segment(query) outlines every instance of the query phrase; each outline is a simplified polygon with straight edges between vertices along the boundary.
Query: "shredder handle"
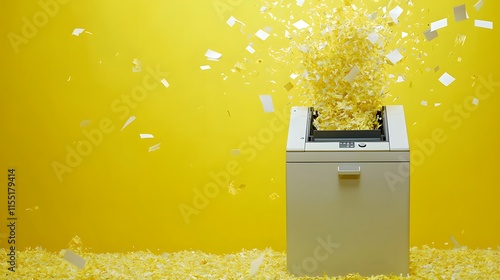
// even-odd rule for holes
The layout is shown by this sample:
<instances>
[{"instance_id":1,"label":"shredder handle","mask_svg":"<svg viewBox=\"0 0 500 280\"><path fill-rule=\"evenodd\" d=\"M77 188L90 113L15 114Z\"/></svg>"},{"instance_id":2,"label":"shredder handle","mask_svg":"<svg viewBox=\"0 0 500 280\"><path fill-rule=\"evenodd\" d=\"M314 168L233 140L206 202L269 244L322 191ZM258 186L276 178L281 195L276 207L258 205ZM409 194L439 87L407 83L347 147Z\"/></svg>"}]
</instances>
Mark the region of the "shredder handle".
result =
<instances>
[{"instance_id":1,"label":"shredder handle","mask_svg":"<svg viewBox=\"0 0 500 280\"><path fill-rule=\"evenodd\" d=\"M357 168L349 167L343 167L339 166L338 169L338 175L341 176L349 175L354 176L359 176L361 173L361 169L359 165Z\"/></svg>"}]
</instances>

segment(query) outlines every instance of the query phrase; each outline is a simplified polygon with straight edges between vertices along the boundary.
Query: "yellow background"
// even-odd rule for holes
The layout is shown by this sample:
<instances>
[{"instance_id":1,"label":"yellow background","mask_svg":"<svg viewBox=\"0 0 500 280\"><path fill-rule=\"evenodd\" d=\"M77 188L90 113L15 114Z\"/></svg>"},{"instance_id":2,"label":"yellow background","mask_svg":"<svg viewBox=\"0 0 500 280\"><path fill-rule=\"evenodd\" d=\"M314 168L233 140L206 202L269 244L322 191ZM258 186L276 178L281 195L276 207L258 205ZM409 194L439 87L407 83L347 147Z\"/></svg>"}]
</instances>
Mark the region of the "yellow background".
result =
<instances>
[{"instance_id":1,"label":"yellow background","mask_svg":"<svg viewBox=\"0 0 500 280\"><path fill-rule=\"evenodd\" d=\"M0 58L2 69L0 88L0 174L2 189L0 197L0 220L7 225L7 168L16 167L17 193L17 248L39 246L56 251L67 247L70 240L77 234L93 252L129 251L134 250L175 251L193 248L215 253L237 251L243 248L265 248L285 250L285 149L290 105L302 105L297 86L288 93L283 87L295 69L283 63L275 63L268 51L287 46L282 24L259 12L263 2L246 0L194 1L53 1L3 1L0 5ZM404 104L412 153L411 198L411 245L432 244L437 247L453 247L450 237L471 248L500 246L500 185L498 177L499 139L499 86L480 89L481 97L477 106L470 105L480 84L479 77L500 82L499 31L474 27L474 18L498 23L500 3L486 0L479 13L473 7L474 1L427 1L400 2L405 11L394 29L396 38L404 31L410 33L409 37L391 42L387 49L405 48L405 59L388 72L407 77L405 82L392 84L386 104ZM84 132L97 131L102 121L110 123L109 131L96 139L89 154L58 180L53 163L66 164L67 149L78 149L87 139ZM446 17L449 23L432 42L426 42L423 33L430 23ZM229 179L239 191L236 195L230 194L226 185L214 188L212 172L223 178L228 171L234 172ZM122 100L142 86L145 78L150 84L144 99L129 105ZM264 113L258 94L272 94L276 113ZM454 22L453 7L466 3L470 20ZM313 1L307 0L302 9L290 0L294 21L301 18L301 10L310 7ZM204 55L207 48L223 53L220 61L207 61ZM271 36L264 42L252 34L268 26L272 27ZM437 80L445 71L457 79L447 88ZM388 10L395 7L397 2L382 1L365 3L370 10L389 4ZM170 85L167 89L146 70L160 71ZM231 15L246 24L229 27L225 22ZM142 72L132 73L132 61L136 58L142 62ZM0 229L0 245L6 247L7 229L4 225ZM459 33L467 36L464 46L454 44ZM137 119L121 132L122 125L132 114ZM70 35L75 28L83 28L92 34ZM242 72L230 71L238 61L246 67ZM466 109L463 115L452 110L465 102ZM152 133L155 139L140 139L139 133ZM244 49L251 41L256 51L253 55ZM148 147L161 142L159 151L148 152ZM39 3L52 3L47 13ZM183 217L180 209L192 211L188 218ZM39 23L29 31L26 21ZM25 39L13 45L11 41L15 36ZM289 15L274 8L275 16ZM201 71L200 65L210 65L212 69ZM91 120L87 127L79 125L85 120ZM428 106L420 105L426 99Z\"/></svg>"}]
</instances>

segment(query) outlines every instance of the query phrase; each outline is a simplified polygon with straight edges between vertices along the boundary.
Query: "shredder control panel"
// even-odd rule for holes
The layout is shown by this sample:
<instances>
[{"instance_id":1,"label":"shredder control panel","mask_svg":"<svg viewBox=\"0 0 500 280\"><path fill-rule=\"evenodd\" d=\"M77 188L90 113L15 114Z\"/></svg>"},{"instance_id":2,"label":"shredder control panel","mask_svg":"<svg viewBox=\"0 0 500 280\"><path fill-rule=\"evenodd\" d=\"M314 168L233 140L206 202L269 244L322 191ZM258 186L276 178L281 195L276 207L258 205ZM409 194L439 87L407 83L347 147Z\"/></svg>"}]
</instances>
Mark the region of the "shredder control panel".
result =
<instances>
[{"instance_id":1,"label":"shredder control panel","mask_svg":"<svg viewBox=\"0 0 500 280\"><path fill-rule=\"evenodd\" d=\"M342 141L340 142L339 143L339 148L354 148L355 146L355 142L353 141Z\"/></svg>"}]
</instances>

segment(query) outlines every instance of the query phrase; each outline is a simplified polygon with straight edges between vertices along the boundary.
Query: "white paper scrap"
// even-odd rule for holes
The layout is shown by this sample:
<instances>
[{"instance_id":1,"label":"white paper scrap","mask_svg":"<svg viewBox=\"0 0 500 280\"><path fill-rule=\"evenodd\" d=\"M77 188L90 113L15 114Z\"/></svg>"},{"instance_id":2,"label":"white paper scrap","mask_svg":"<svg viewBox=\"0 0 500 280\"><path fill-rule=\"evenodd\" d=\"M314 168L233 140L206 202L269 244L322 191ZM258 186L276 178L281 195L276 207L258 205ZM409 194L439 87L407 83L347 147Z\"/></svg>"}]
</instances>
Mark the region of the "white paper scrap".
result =
<instances>
[{"instance_id":1,"label":"white paper scrap","mask_svg":"<svg viewBox=\"0 0 500 280\"><path fill-rule=\"evenodd\" d=\"M274 112L274 109L272 97L271 95L259 95L259 97L261 101L264 111L265 112Z\"/></svg>"},{"instance_id":2,"label":"white paper scrap","mask_svg":"<svg viewBox=\"0 0 500 280\"><path fill-rule=\"evenodd\" d=\"M262 6L260 10L261 13L265 13L263 12L267 11L268 8L266 6Z\"/></svg>"},{"instance_id":3,"label":"white paper scrap","mask_svg":"<svg viewBox=\"0 0 500 280\"><path fill-rule=\"evenodd\" d=\"M149 148L148 152L152 152L157 150L160 149L160 144L162 143L157 143L159 144L156 144L150 147Z\"/></svg>"},{"instance_id":4,"label":"white paper scrap","mask_svg":"<svg viewBox=\"0 0 500 280\"><path fill-rule=\"evenodd\" d=\"M297 78L297 77L301 75L293 73L290 75L291 80L292 79L293 80Z\"/></svg>"},{"instance_id":5,"label":"white paper scrap","mask_svg":"<svg viewBox=\"0 0 500 280\"><path fill-rule=\"evenodd\" d=\"M422 107L423 106L427 106L428 105L427 101L423 100L421 102Z\"/></svg>"},{"instance_id":6,"label":"white paper scrap","mask_svg":"<svg viewBox=\"0 0 500 280\"><path fill-rule=\"evenodd\" d=\"M475 20L474 25L477 27L491 29L493 29L493 22L489 21L477 20Z\"/></svg>"},{"instance_id":7,"label":"white paper scrap","mask_svg":"<svg viewBox=\"0 0 500 280\"><path fill-rule=\"evenodd\" d=\"M249 45L249 46L246 47L246 50L250 53L252 54L255 53L255 49L253 49L253 47Z\"/></svg>"},{"instance_id":8,"label":"white paper scrap","mask_svg":"<svg viewBox=\"0 0 500 280\"><path fill-rule=\"evenodd\" d=\"M479 0L475 5L474 3L474 9L475 7L476 11L479 11L483 5L484 3L484 1L483 0Z\"/></svg>"},{"instance_id":9,"label":"white paper scrap","mask_svg":"<svg viewBox=\"0 0 500 280\"><path fill-rule=\"evenodd\" d=\"M435 31L439 29L443 28L447 26L447 18L445 18L431 23L430 25L430 29L431 31Z\"/></svg>"},{"instance_id":10,"label":"white paper scrap","mask_svg":"<svg viewBox=\"0 0 500 280\"><path fill-rule=\"evenodd\" d=\"M402 32L402 38L404 38L408 36L408 33L406 32Z\"/></svg>"},{"instance_id":11,"label":"white paper scrap","mask_svg":"<svg viewBox=\"0 0 500 280\"><path fill-rule=\"evenodd\" d=\"M438 38L438 34L437 31L432 31L429 29L424 32L425 38L426 36L427 41L430 41L436 38L437 36Z\"/></svg>"},{"instance_id":12,"label":"white paper scrap","mask_svg":"<svg viewBox=\"0 0 500 280\"><path fill-rule=\"evenodd\" d=\"M299 6L303 6L303 5L305 1L306 0L296 0L296 4Z\"/></svg>"},{"instance_id":13,"label":"white paper scrap","mask_svg":"<svg viewBox=\"0 0 500 280\"><path fill-rule=\"evenodd\" d=\"M249 272L249 276L251 277L257 273L259 268L261 265L263 261L264 257L264 253L257 258L251 262L250 270Z\"/></svg>"},{"instance_id":14,"label":"white paper scrap","mask_svg":"<svg viewBox=\"0 0 500 280\"><path fill-rule=\"evenodd\" d=\"M270 34L261 29L259 29L255 34L256 36L262 40L266 40L269 36Z\"/></svg>"},{"instance_id":15,"label":"white paper scrap","mask_svg":"<svg viewBox=\"0 0 500 280\"><path fill-rule=\"evenodd\" d=\"M457 6L453 8L454 12L455 21L457 22L462 21L467 19L466 7L464 3L463 5Z\"/></svg>"},{"instance_id":16,"label":"white paper scrap","mask_svg":"<svg viewBox=\"0 0 500 280\"><path fill-rule=\"evenodd\" d=\"M236 17L235 19L232 15L226 22L231 28L236 22Z\"/></svg>"},{"instance_id":17,"label":"white paper scrap","mask_svg":"<svg viewBox=\"0 0 500 280\"><path fill-rule=\"evenodd\" d=\"M203 70L207 70L211 69L210 65L203 65L199 67L201 68L199 69Z\"/></svg>"},{"instance_id":18,"label":"white paper scrap","mask_svg":"<svg viewBox=\"0 0 500 280\"><path fill-rule=\"evenodd\" d=\"M292 25L296 28L300 30L301 29L303 29L309 27L309 24L307 23L303 20L300 20L296 22Z\"/></svg>"},{"instance_id":19,"label":"white paper scrap","mask_svg":"<svg viewBox=\"0 0 500 280\"><path fill-rule=\"evenodd\" d=\"M78 36L82 33L83 33L85 29L83 28L75 28L72 33L72 35L77 36Z\"/></svg>"},{"instance_id":20,"label":"white paper scrap","mask_svg":"<svg viewBox=\"0 0 500 280\"><path fill-rule=\"evenodd\" d=\"M143 139L148 139L153 138L155 137L151 134L140 134L140 138Z\"/></svg>"},{"instance_id":21,"label":"white paper scrap","mask_svg":"<svg viewBox=\"0 0 500 280\"><path fill-rule=\"evenodd\" d=\"M389 14L392 19L394 23L398 23L398 17L402 14L403 10L400 6L397 6L389 12Z\"/></svg>"},{"instance_id":22,"label":"white paper scrap","mask_svg":"<svg viewBox=\"0 0 500 280\"><path fill-rule=\"evenodd\" d=\"M443 85L447 86L451 84L455 79L455 78L451 76L451 75L446 72L439 78L439 80Z\"/></svg>"},{"instance_id":23,"label":"white paper scrap","mask_svg":"<svg viewBox=\"0 0 500 280\"><path fill-rule=\"evenodd\" d=\"M478 98L474 98L472 102L473 105L478 105L479 101L479 99Z\"/></svg>"},{"instance_id":24,"label":"white paper scrap","mask_svg":"<svg viewBox=\"0 0 500 280\"><path fill-rule=\"evenodd\" d=\"M359 73L360 71L359 67L358 67L355 65L345 77L345 78L348 82L352 84L355 78Z\"/></svg>"},{"instance_id":25,"label":"white paper scrap","mask_svg":"<svg viewBox=\"0 0 500 280\"><path fill-rule=\"evenodd\" d=\"M88 126L90 124L91 120L83 120L82 122L81 120L80 127Z\"/></svg>"},{"instance_id":26,"label":"white paper scrap","mask_svg":"<svg viewBox=\"0 0 500 280\"><path fill-rule=\"evenodd\" d=\"M435 103L434 106L437 107L441 105L441 103Z\"/></svg>"},{"instance_id":27,"label":"white paper scrap","mask_svg":"<svg viewBox=\"0 0 500 280\"><path fill-rule=\"evenodd\" d=\"M169 86L169 84L165 78L164 77L161 81L161 82L167 89Z\"/></svg>"},{"instance_id":28,"label":"white paper scrap","mask_svg":"<svg viewBox=\"0 0 500 280\"><path fill-rule=\"evenodd\" d=\"M403 59L403 57L400 52L397 49L392 51L387 55L386 54L386 58L390 60L393 65L394 63L394 65L402 59Z\"/></svg>"},{"instance_id":29,"label":"white paper scrap","mask_svg":"<svg viewBox=\"0 0 500 280\"><path fill-rule=\"evenodd\" d=\"M71 263L80 269L83 269L85 265L86 261L86 260L77 254L68 249L66 249L64 255L64 259L69 262Z\"/></svg>"},{"instance_id":30,"label":"white paper scrap","mask_svg":"<svg viewBox=\"0 0 500 280\"><path fill-rule=\"evenodd\" d=\"M218 61L216 60L219 60L222 56L222 54L217 52L210 49L208 49L205 54L205 56L209 59Z\"/></svg>"},{"instance_id":31,"label":"white paper scrap","mask_svg":"<svg viewBox=\"0 0 500 280\"><path fill-rule=\"evenodd\" d=\"M406 81L405 80L405 79L402 75L398 75L398 78L396 82L399 83Z\"/></svg>"},{"instance_id":32,"label":"white paper scrap","mask_svg":"<svg viewBox=\"0 0 500 280\"><path fill-rule=\"evenodd\" d=\"M134 116L130 116L129 118L122 127L121 131L123 131L124 127L125 128L137 118Z\"/></svg>"}]
</instances>

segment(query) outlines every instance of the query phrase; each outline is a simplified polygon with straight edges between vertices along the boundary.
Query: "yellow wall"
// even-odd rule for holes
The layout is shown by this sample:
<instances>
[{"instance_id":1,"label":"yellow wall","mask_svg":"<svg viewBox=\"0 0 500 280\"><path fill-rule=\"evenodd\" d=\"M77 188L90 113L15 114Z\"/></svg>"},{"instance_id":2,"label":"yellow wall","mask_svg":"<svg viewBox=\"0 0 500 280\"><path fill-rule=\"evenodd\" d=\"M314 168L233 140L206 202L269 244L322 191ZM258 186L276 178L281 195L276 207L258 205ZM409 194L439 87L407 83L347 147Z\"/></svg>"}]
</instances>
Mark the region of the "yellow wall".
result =
<instances>
[{"instance_id":1,"label":"yellow wall","mask_svg":"<svg viewBox=\"0 0 500 280\"><path fill-rule=\"evenodd\" d=\"M0 5L0 60L2 64L0 107L0 170L3 174L0 219L6 224L7 169L15 166L17 187L17 244L19 249L29 246L42 246L50 250L63 249L76 234L95 252L141 250L175 251L192 248L212 252L236 251L242 248L269 247L285 250L285 148L290 105L301 105L298 91L283 89L294 69L274 62L268 49L286 47L282 25L259 12L262 2L249 0L183 1L112 1L43 0L37 1L3 1ZM498 23L500 3L486 0L479 13L472 7L476 0L432 1L414 1L414 8L401 1L405 13L394 30L410 32L411 36L393 43L388 48L407 47L406 60L389 69L390 73L407 75L405 82L392 85L387 104L405 105L412 155L411 196L411 245L433 244L439 247L451 247L450 235L463 245L475 248L500 245L500 190L497 175L499 148L498 110L500 85L498 29L480 29L473 26L474 18ZM422 35L429 23L448 16L448 27L438 31L439 37L428 43ZM470 20L454 23L452 7L467 4ZM258 94L272 94L276 113L264 113ZM278 36L262 41L249 35L269 25ZM224 54L219 62L207 61L203 55L208 48ZM457 80L446 88L437 79L446 71ZM241 30L239 23L231 28L225 22L232 15L247 25ZM67 155L78 148L88 154L79 161ZM59 179L53 168L58 162L69 169ZM135 57L142 62L142 72L132 73L132 62ZM0 246L6 247L7 230L3 225L0 230ZM229 194L227 186L229 179L236 188L245 185L236 195ZM458 33L468 36L463 46L454 46ZM90 32L72 37L72 29L80 27ZM237 61L247 68L241 72L230 72ZM121 132L121 127L132 114L137 119ZM420 60L413 55L412 46L426 53ZM251 55L244 48L252 41L257 53ZM139 133L153 133L155 139L140 139ZM148 153L148 147L161 142L160 150ZM182 217L180 208L193 211L188 218ZM291 1L297 20L302 10ZM389 1L370 2L370 7L379 7ZM496 81L485 90L483 79ZM198 66L210 64L212 69L203 72ZM474 95L480 100L477 106L470 106ZM171 86L166 88L159 82L164 77ZM88 126L79 126L83 120L92 120ZM222 187L217 187L215 176L222 181ZM429 102L427 108L420 104L423 99ZM462 115L457 111L460 106L466 108ZM127 103L134 94L140 98ZM53 3L44 9L40 3ZM440 66L437 72L425 70ZM209 197L203 202L199 193ZM93 134L91 143L85 134ZM305 8L314 1L306 0Z\"/></svg>"}]
</instances>

